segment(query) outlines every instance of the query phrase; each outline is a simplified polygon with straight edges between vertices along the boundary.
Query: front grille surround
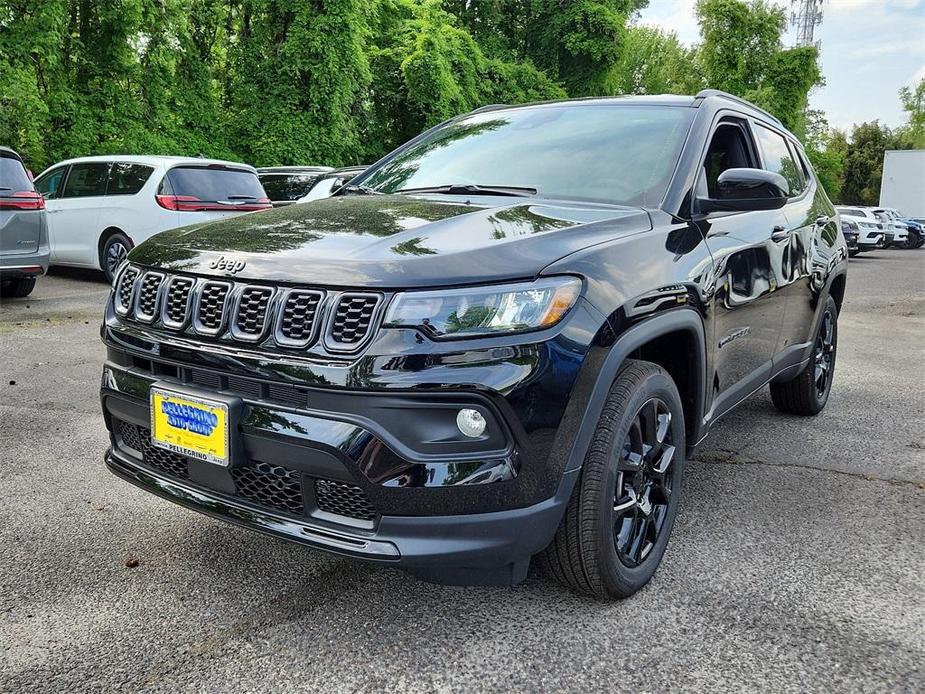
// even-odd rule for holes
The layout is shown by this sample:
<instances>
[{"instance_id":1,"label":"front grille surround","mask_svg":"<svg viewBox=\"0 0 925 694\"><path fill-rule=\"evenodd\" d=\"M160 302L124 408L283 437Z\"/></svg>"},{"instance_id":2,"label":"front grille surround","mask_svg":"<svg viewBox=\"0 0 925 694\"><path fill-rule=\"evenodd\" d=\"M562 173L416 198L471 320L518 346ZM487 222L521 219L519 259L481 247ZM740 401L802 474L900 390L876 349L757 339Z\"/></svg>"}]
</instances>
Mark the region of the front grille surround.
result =
<instances>
[{"instance_id":1,"label":"front grille surround","mask_svg":"<svg viewBox=\"0 0 925 694\"><path fill-rule=\"evenodd\" d=\"M151 270L127 263L115 284L113 295L113 308L117 317L151 326L161 326L171 332L214 338L229 346L236 343L269 348L291 353L294 349L345 357L355 355L368 345L381 327L381 319L390 294L367 291L334 291L302 286L276 286Z\"/></svg>"},{"instance_id":2,"label":"front grille surround","mask_svg":"<svg viewBox=\"0 0 925 694\"><path fill-rule=\"evenodd\" d=\"M351 353L359 351L373 336L378 325L378 321L384 302L381 294L373 292L344 292L337 295L330 303L332 307L329 313L324 338L324 345L330 352Z\"/></svg>"},{"instance_id":3,"label":"front grille surround","mask_svg":"<svg viewBox=\"0 0 925 694\"><path fill-rule=\"evenodd\" d=\"M236 291L231 314L231 334L235 339L247 342L258 342L262 340L272 320L271 313L275 292L274 288L262 285L252 285L248 284L241 287Z\"/></svg>"},{"instance_id":4,"label":"front grille surround","mask_svg":"<svg viewBox=\"0 0 925 694\"><path fill-rule=\"evenodd\" d=\"M219 335L224 331L229 313L229 300L233 287L232 283L223 281L209 280L204 282L198 287L192 311L192 322L194 330L199 334L213 337Z\"/></svg>"},{"instance_id":5,"label":"front grille surround","mask_svg":"<svg viewBox=\"0 0 925 694\"><path fill-rule=\"evenodd\" d=\"M148 271L143 274L135 292L135 319L148 324L153 323L158 316L161 300L161 292L164 284L165 276L162 272Z\"/></svg>"},{"instance_id":6,"label":"front grille surround","mask_svg":"<svg viewBox=\"0 0 925 694\"><path fill-rule=\"evenodd\" d=\"M326 293L318 290L298 289L292 288L283 292L278 303L274 339L280 346L295 348L304 348L316 341L323 318L323 305Z\"/></svg>"}]
</instances>

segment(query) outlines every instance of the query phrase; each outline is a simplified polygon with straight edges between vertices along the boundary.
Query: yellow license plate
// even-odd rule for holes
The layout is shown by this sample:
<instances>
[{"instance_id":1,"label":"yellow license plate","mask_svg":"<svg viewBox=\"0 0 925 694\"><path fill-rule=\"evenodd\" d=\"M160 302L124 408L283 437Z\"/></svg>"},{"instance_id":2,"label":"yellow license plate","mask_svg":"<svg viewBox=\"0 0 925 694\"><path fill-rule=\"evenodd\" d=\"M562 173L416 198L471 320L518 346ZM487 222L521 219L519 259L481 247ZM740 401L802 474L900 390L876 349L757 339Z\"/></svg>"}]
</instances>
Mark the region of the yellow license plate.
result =
<instances>
[{"instance_id":1,"label":"yellow license plate","mask_svg":"<svg viewBox=\"0 0 925 694\"><path fill-rule=\"evenodd\" d=\"M222 466L229 465L229 421L227 404L194 397L159 388L152 388L150 392L152 445L179 454Z\"/></svg>"}]
</instances>

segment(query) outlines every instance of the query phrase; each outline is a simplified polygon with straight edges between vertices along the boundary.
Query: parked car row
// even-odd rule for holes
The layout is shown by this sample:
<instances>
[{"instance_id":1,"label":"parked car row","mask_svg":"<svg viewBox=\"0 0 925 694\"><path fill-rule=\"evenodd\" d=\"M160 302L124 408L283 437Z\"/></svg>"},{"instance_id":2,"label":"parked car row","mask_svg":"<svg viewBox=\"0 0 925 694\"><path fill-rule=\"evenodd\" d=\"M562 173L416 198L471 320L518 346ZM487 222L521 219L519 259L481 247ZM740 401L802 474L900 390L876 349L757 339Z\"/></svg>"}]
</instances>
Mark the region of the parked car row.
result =
<instances>
[{"instance_id":1,"label":"parked car row","mask_svg":"<svg viewBox=\"0 0 925 694\"><path fill-rule=\"evenodd\" d=\"M920 248L925 242L925 233L921 222L903 217L896 209L856 206L838 206L838 210L844 235L848 244L850 256L854 256L861 252L891 247L910 248Z\"/></svg>"},{"instance_id":2,"label":"parked car row","mask_svg":"<svg viewBox=\"0 0 925 694\"><path fill-rule=\"evenodd\" d=\"M36 280L52 265L86 268L103 271L110 282L132 248L157 233L196 223L327 197L366 167L275 167L260 169L241 163L197 157L119 155L86 157L63 161L45 170L34 181L19 155L11 149L0 147L0 291L4 297L25 297L33 290Z\"/></svg>"}]
</instances>

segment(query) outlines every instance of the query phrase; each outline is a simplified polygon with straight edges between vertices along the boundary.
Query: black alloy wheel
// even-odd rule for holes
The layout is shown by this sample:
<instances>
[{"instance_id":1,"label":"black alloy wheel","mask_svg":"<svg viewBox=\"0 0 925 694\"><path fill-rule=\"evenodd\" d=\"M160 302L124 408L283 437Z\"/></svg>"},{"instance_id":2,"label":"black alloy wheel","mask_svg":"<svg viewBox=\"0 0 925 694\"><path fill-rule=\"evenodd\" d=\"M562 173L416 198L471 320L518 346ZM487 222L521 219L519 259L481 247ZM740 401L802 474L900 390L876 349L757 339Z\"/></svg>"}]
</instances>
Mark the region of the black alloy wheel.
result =
<instances>
[{"instance_id":1,"label":"black alloy wheel","mask_svg":"<svg viewBox=\"0 0 925 694\"><path fill-rule=\"evenodd\" d=\"M836 347L835 318L832 311L826 308L814 347L814 380L818 397L822 400L826 397L831 386Z\"/></svg>"},{"instance_id":2,"label":"black alloy wheel","mask_svg":"<svg viewBox=\"0 0 925 694\"><path fill-rule=\"evenodd\" d=\"M126 260L131 249L131 243L126 236L120 233L116 233L108 238L103 247L101 254L101 266L106 276L108 281L112 282L115 277L118 270Z\"/></svg>"},{"instance_id":3,"label":"black alloy wheel","mask_svg":"<svg viewBox=\"0 0 925 694\"><path fill-rule=\"evenodd\" d=\"M614 500L614 542L618 557L627 567L636 567L647 558L655 546L664 527L673 490L671 468L677 448L672 444L671 412L666 403L657 397L645 402L636 414L633 422L625 437L617 466L618 472Z\"/></svg>"}]
</instances>

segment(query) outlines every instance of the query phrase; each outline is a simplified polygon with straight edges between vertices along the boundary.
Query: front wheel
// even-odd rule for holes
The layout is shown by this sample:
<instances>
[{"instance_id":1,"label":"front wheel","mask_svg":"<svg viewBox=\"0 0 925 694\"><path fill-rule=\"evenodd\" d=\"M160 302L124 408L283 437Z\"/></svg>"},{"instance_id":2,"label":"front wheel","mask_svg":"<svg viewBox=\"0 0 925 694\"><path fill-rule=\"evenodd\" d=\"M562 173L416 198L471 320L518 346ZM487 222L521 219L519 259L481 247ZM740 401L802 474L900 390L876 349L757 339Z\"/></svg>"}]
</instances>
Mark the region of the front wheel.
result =
<instances>
[{"instance_id":1,"label":"front wheel","mask_svg":"<svg viewBox=\"0 0 925 694\"><path fill-rule=\"evenodd\" d=\"M609 393L582 469L581 477L572 495L555 538L539 557L545 572L566 586L601 599L625 598L639 590L651 579L663 556L678 508L685 455L685 430L682 404L675 384L667 372L652 362L630 360L620 372Z\"/></svg>"},{"instance_id":2,"label":"front wheel","mask_svg":"<svg viewBox=\"0 0 925 694\"><path fill-rule=\"evenodd\" d=\"M108 237L101 250L100 259L100 263L108 281L112 283L119 268L127 258L128 254L132 247L131 241L122 233L115 233Z\"/></svg>"},{"instance_id":3,"label":"front wheel","mask_svg":"<svg viewBox=\"0 0 925 694\"><path fill-rule=\"evenodd\" d=\"M813 342L813 350L809 363L794 379L781 383L771 383L770 388L772 400L776 408L783 412L806 416L817 415L825 406L829 396L833 379L837 350L837 325L838 309L832 297L827 297L823 310L822 319Z\"/></svg>"}]
</instances>

